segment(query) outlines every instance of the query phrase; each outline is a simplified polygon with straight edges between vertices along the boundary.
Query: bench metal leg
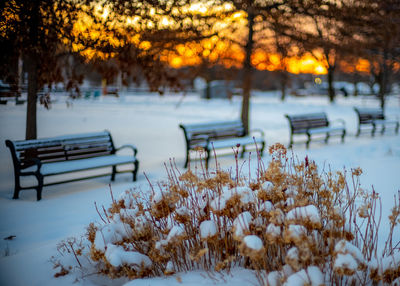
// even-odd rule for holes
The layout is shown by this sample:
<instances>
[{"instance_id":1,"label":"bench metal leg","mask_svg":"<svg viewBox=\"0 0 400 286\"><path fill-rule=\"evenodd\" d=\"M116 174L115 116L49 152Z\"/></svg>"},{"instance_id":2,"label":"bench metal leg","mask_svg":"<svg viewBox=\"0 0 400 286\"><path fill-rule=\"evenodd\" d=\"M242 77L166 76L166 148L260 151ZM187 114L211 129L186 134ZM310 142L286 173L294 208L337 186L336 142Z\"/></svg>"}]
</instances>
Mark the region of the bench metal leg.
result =
<instances>
[{"instance_id":1,"label":"bench metal leg","mask_svg":"<svg viewBox=\"0 0 400 286\"><path fill-rule=\"evenodd\" d=\"M361 128L359 125L356 135L356 137L360 137L359 136L361 132Z\"/></svg>"},{"instance_id":2,"label":"bench metal leg","mask_svg":"<svg viewBox=\"0 0 400 286\"><path fill-rule=\"evenodd\" d=\"M116 166L115 165L113 166L112 167L111 181L114 181L115 179L116 171L117 173Z\"/></svg>"},{"instance_id":3,"label":"bench metal leg","mask_svg":"<svg viewBox=\"0 0 400 286\"><path fill-rule=\"evenodd\" d=\"M37 179L38 181L38 185L36 189L37 193L37 201L41 200L42 196L42 192L44 181L44 176L39 173L40 174L36 174Z\"/></svg>"},{"instance_id":4,"label":"bench metal leg","mask_svg":"<svg viewBox=\"0 0 400 286\"><path fill-rule=\"evenodd\" d=\"M187 150L186 156L186 160L184 166L184 168L187 168L188 167L189 159L189 150Z\"/></svg>"},{"instance_id":5,"label":"bench metal leg","mask_svg":"<svg viewBox=\"0 0 400 286\"><path fill-rule=\"evenodd\" d=\"M398 121L395 128L395 133L398 134L399 130L400 123Z\"/></svg>"},{"instance_id":6,"label":"bench metal leg","mask_svg":"<svg viewBox=\"0 0 400 286\"><path fill-rule=\"evenodd\" d=\"M307 133L308 138L306 144L306 149L310 148L309 147L309 145L311 141L311 134Z\"/></svg>"},{"instance_id":7,"label":"bench metal leg","mask_svg":"<svg viewBox=\"0 0 400 286\"><path fill-rule=\"evenodd\" d=\"M325 140L324 139L325 144L327 144L330 137L330 133L328 132L327 132Z\"/></svg>"},{"instance_id":8,"label":"bench metal leg","mask_svg":"<svg viewBox=\"0 0 400 286\"><path fill-rule=\"evenodd\" d=\"M341 138L341 142L344 143L346 132L346 131L344 128Z\"/></svg>"},{"instance_id":9,"label":"bench metal leg","mask_svg":"<svg viewBox=\"0 0 400 286\"><path fill-rule=\"evenodd\" d=\"M241 156L241 158L245 158L244 157L246 150L245 145L243 145Z\"/></svg>"},{"instance_id":10,"label":"bench metal leg","mask_svg":"<svg viewBox=\"0 0 400 286\"><path fill-rule=\"evenodd\" d=\"M385 131L386 127L383 123L381 131L381 135L383 135Z\"/></svg>"},{"instance_id":11,"label":"bench metal leg","mask_svg":"<svg viewBox=\"0 0 400 286\"><path fill-rule=\"evenodd\" d=\"M205 166L206 170L208 170L208 168L210 156L211 151L208 149L206 151Z\"/></svg>"},{"instance_id":12,"label":"bench metal leg","mask_svg":"<svg viewBox=\"0 0 400 286\"><path fill-rule=\"evenodd\" d=\"M139 166L139 161L135 161L134 164L133 177L133 181L136 181L137 179L137 174Z\"/></svg>"},{"instance_id":13,"label":"bench metal leg","mask_svg":"<svg viewBox=\"0 0 400 286\"><path fill-rule=\"evenodd\" d=\"M19 197L19 193L21 188L20 183L20 179L19 175L15 174L15 185L13 199L18 199Z\"/></svg>"},{"instance_id":14,"label":"bench metal leg","mask_svg":"<svg viewBox=\"0 0 400 286\"><path fill-rule=\"evenodd\" d=\"M376 126L373 122L372 126L373 126L371 133L371 136L374 137L376 129Z\"/></svg>"},{"instance_id":15,"label":"bench metal leg","mask_svg":"<svg viewBox=\"0 0 400 286\"><path fill-rule=\"evenodd\" d=\"M265 142L262 142L262 144L260 152L260 155L262 158L263 154L265 147Z\"/></svg>"},{"instance_id":16,"label":"bench metal leg","mask_svg":"<svg viewBox=\"0 0 400 286\"><path fill-rule=\"evenodd\" d=\"M293 134L291 134L290 138L290 142L288 148L291 149L293 145Z\"/></svg>"}]
</instances>

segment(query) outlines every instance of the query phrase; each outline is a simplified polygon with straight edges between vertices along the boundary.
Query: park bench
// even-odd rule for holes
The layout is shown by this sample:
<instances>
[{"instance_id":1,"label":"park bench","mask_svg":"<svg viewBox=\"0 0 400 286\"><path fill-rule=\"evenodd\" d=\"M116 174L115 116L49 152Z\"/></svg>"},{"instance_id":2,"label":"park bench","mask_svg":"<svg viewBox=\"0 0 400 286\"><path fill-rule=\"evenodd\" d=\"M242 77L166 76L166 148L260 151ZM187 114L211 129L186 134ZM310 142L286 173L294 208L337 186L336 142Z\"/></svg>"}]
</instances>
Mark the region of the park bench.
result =
<instances>
[{"instance_id":1,"label":"park bench","mask_svg":"<svg viewBox=\"0 0 400 286\"><path fill-rule=\"evenodd\" d=\"M190 159L190 152L198 150L200 148L205 150L206 154L205 160L206 168L208 168L208 162L210 157L211 151L219 149L231 149L238 146L241 147L241 154L242 158L248 146L255 149L259 149L261 157L265 147L264 134L262 130L253 130L249 133L258 133L253 135L246 135L243 123L239 120L234 121L213 122L194 124L181 124L179 125L183 130L186 142L186 155L185 168L187 167Z\"/></svg>"},{"instance_id":2,"label":"park bench","mask_svg":"<svg viewBox=\"0 0 400 286\"><path fill-rule=\"evenodd\" d=\"M26 101L25 99L21 99L21 96L19 95L14 95L12 96L5 96L7 97L0 96L0 104L5 105L9 103L7 102L15 102L16 105L21 105L25 103Z\"/></svg>"},{"instance_id":3,"label":"park bench","mask_svg":"<svg viewBox=\"0 0 400 286\"><path fill-rule=\"evenodd\" d=\"M379 108L361 108L353 107L358 116L359 121L358 128L356 136L358 137L361 133L363 131L367 130L371 130L371 135L374 136L378 126L380 126L382 135L385 131L387 126L389 127L393 127L397 134L399 130L399 119L388 119L385 117L383 109ZM364 128L364 126L368 128Z\"/></svg>"},{"instance_id":4,"label":"park bench","mask_svg":"<svg viewBox=\"0 0 400 286\"><path fill-rule=\"evenodd\" d=\"M338 119L337 121L341 122L341 126L331 126L326 114L327 113L322 112L318 113L303 114L293 115L284 115L289 121L291 130L289 148L291 148L294 142L293 139L294 135L307 135L306 147L308 148L310 143L312 139L312 135L326 134L325 135L324 143L328 143L329 138L332 136L341 136L343 143L346 134L345 123L342 119Z\"/></svg>"},{"instance_id":5,"label":"park bench","mask_svg":"<svg viewBox=\"0 0 400 286\"><path fill-rule=\"evenodd\" d=\"M43 186L47 186L110 175L113 182L117 173L133 172L133 181L135 182L139 163L136 157L137 149L131 145L125 145L115 149L111 135L107 130L102 132L60 136L56 137L30 140L20 140L16 141L6 140L6 146L9 147L12 157L14 167L15 181L15 186L13 199L18 199L20 190L29 189L36 189L37 193L37 200L40 200ZM112 167L110 172L99 174L84 174L77 178L67 179L46 183L44 181L45 177L69 173L74 173L106 167ZM37 180L37 185L21 187L20 179L24 176L34 176ZM123 148L131 148L132 154L127 155L115 154ZM124 170L117 170L117 166L132 164L134 169Z\"/></svg>"}]
</instances>

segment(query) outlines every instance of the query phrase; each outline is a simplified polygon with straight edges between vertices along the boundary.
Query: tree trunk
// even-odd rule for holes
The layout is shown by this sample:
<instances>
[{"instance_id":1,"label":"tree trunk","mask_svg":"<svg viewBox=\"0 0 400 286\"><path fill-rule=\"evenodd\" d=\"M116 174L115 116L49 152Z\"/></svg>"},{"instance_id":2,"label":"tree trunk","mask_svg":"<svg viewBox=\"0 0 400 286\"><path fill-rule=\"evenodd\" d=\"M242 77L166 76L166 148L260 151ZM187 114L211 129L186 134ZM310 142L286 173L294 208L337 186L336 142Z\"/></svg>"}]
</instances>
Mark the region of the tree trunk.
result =
<instances>
[{"instance_id":1,"label":"tree trunk","mask_svg":"<svg viewBox=\"0 0 400 286\"><path fill-rule=\"evenodd\" d=\"M7 81L10 85L10 90L15 96L19 96L20 92L19 85L19 54L17 51L14 56L11 59L11 63L9 67L9 77L7 80Z\"/></svg>"},{"instance_id":2,"label":"tree trunk","mask_svg":"<svg viewBox=\"0 0 400 286\"><path fill-rule=\"evenodd\" d=\"M207 99L211 99L211 80L207 80L206 82L205 97Z\"/></svg>"},{"instance_id":3,"label":"tree trunk","mask_svg":"<svg viewBox=\"0 0 400 286\"><path fill-rule=\"evenodd\" d=\"M35 58L30 57L28 61L28 98L27 105L26 128L26 133L25 137L28 141L28 139L37 139L37 94L38 86L37 88L38 78L38 69L37 62Z\"/></svg>"},{"instance_id":4,"label":"tree trunk","mask_svg":"<svg viewBox=\"0 0 400 286\"><path fill-rule=\"evenodd\" d=\"M28 100L27 104L26 127L26 132L25 139L37 139L37 105L38 77L38 56L35 48L39 45L38 40L39 14L40 13L39 6L39 1L32 1L30 4L31 15L30 20L30 30L29 34L31 46L29 54L27 55L28 67Z\"/></svg>"},{"instance_id":5,"label":"tree trunk","mask_svg":"<svg viewBox=\"0 0 400 286\"><path fill-rule=\"evenodd\" d=\"M389 76L389 68L387 62L388 56L386 51L385 50L384 55L383 62L381 66L380 76L379 89L378 98L379 96L380 106L383 110L385 106L385 96L388 90Z\"/></svg>"},{"instance_id":6,"label":"tree trunk","mask_svg":"<svg viewBox=\"0 0 400 286\"><path fill-rule=\"evenodd\" d=\"M333 103L335 99L335 92L333 84L334 80L334 68L333 66L329 66L328 69L328 75L327 73L328 79L328 94L330 102Z\"/></svg>"},{"instance_id":7,"label":"tree trunk","mask_svg":"<svg viewBox=\"0 0 400 286\"><path fill-rule=\"evenodd\" d=\"M286 96L286 90L288 79L288 75L286 71L282 71L281 76L280 74L281 78L281 101L284 101Z\"/></svg>"},{"instance_id":8,"label":"tree trunk","mask_svg":"<svg viewBox=\"0 0 400 286\"><path fill-rule=\"evenodd\" d=\"M245 134L249 134L249 121L250 99L250 94L252 83L252 71L251 58L254 42L253 36L254 32L253 28L254 24L254 14L251 7L248 12L248 36L247 43L245 49L246 56L243 68L244 75L243 84L243 94L241 115L241 119L245 129Z\"/></svg>"},{"instance_id":9,"label":"tree trunk","mask_svg":"<svg viewBox=\"0 0 400 286\"><path fill-rule=\"evenodd\" d=\"M353 94L354 96L358 96L358 82L356 81L352 84L354 84L354 89Z\"/></svg>"}]
</instances>

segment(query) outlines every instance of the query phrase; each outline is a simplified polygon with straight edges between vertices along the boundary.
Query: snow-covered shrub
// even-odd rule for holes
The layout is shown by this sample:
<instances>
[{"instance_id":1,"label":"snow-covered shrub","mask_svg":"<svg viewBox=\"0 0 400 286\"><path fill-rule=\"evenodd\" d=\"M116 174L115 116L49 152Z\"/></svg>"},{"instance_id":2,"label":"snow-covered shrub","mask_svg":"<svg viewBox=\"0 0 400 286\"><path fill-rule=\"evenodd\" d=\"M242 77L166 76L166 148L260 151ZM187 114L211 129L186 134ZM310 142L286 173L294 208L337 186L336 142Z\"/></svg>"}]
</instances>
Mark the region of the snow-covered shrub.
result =
<instances>
[{"instance_id":1,"label":"snow-covered shrub","mask_svg":"<svg viewBox=\"0 0 400 286\"><path fill-rule=\"evenodd\" d=\"M399 221L399 204L395 205L392 214L390 235L383 254L377 254L378 220L375 216L379 197L375 192L368 193L359 187L360 169L352 170L352 186L347 185L345 173L319 172L316 164L307 158L300 162L287 157L285 148L278 143L270 148L272 160L266 169L260 160L257 178L246 178L235 167L230 173L217 168L212 172L203 170L197 174L189 170L182 174L172 164L168 171L168 180L154 185L150 184L148 193L140 194L133 190L125 192L121 198L113 201L111 207L101 215L102 222L88 226L86 240L60 243L60 254L71 253L77 263L76 267L84 272L105 274L112 278L125 277L132 279L140 277L166 275L197 269L204 269L208 271L229 271L234 265L255 269L261 285L321 285L325 284L360 285L379 283L398 283L400 272L400 251L393 247L393 229ZM61 275L68 273L72 268L58 262Z\"/></svg>"}]
</instances>

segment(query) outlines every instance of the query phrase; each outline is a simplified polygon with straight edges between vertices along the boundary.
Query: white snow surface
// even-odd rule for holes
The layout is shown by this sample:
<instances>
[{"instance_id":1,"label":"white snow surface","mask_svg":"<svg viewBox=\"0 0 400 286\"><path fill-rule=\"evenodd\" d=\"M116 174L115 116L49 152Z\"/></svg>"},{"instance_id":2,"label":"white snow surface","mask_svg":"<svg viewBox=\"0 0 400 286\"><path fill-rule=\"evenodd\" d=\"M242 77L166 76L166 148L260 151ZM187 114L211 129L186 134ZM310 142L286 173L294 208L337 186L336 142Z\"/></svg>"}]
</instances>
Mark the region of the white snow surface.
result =
<instances>
[{"instance_id":1,"label":"white snow surface","mask_svg":"<svg viewBox=\"0 0 400 286\"><path fill-rule=\"evenodd\" d=\"M102 214L102 205L107 209L111 203L110 184L114 198L122 197L127 189L135 188L139 191L149 192L147 177L157 189L156 182L167 178L164 165L171 157L182 171L185 158L185 143L182 131L178 128L179 123L192 123L228 120L240 118L241 99L236 97L231 100L220 99L204 100L193 94L181 95L127 94L122 92L120 98L106 97L95 100L76 99L68 108L65 96L56 96L50 111L38 104L38 138L110 130L116 147L126 144L134 144L138 149L137 157L140 162L138 180L132 183L132 174L118 174L113 182L107 177L45 187L42 200L37 203L35 190L21 191L19 200L12 200L14 181L13 167L10 153L3 142L0 146L0 256L0 285L31 286L104 285L123 285L128 279L111 280L102 276L77 277L72 275L56 278L50 258L57 255L57 243L70 237L79 237L85 234L88 223L100 221L94 202ZM277 142L287 145L289 141L289 124L284 115L326 111L329 120L343 119L346 123L347 135L343 145L338 138L332 137L327 145L313 140L308 150L304 144L294 144L293 154L301 161L307 156L322 168L333 171L360 167L364 170L360 178L363 188L371 190L373 186L382 199L383 210L378 245L382 249L389 230L387 218L393 205L393 197L400 188L400 177L397 170L400 165L400 136L388 130L382 137L379 133L373 138L367 133L356 138L357 120L353 107L379 107L379 102L373 97L349 97L345 99L339 96L335 104L330 104L327 97L312 96L295 98L289 96L285 102L280 102L278 94L255 92L251 100L250 129L259 128L264 131L266 141L269 146ZM258 284L253 271L237 268L229 275L209 277L207 273L201 270L175 274L171 276L136 280L128 283L135 286L148 285L156 286L167 285L228 285L237 286ZM25 139L26 105L17 105L10 102L6 105L0 105L0 141ZM244 166L241 170L243 175L256 175L256 158L253 151L248 168L249 155L239 159L239 166ZM392 117L400 117L400 97L388 97L385 113ZM235 162L232 156L218 157L218 164L223 168L235 170ZM271 159L266 151L262 159L266 166ZM268 281L276 280L279 274L270 272ZM394 244L400 240L399 230L395 229ZM35 181L26 177L22 183L28 185ZM216 162L213 157L210 161L210 168L214 167ZM74 177L73 174L64 174L63 179ZM308 273L314 278L318 275L308 269ZM394 258L388 258L385 264L389 265ZM3 240L10 236L16 236L11 240ZM121 155L132 155L121 150ZM127 200L125 205L129 206L133 203ZM98 170L86 172L97 174ZM50 182L52 177L44 180ZM400 261L396 255L395 262Z\"/></svg>"},{"instance_id":2,"label":"white snow surface","mask_svg":"<svg viewBox=\"0 0 400 286\"><path fill-rule=\"evenodd\" d=\"M107 156L99 157L83 159L74 161L75 160L60 162L46 163L41 166L40 171L43 175L55 174L90 169L100 167L105 167L110 166L113 164L132 164L134 160L134 156L129 156L109 155ZM38 168L35 165L26 169L25 171L34 171Z\"/></svg>"},{"instance_id":3,"label":"white snow surface","mask_svg":"<svg viewBox=\"0 0 400 286\"><path fill-rule=\"evenodd\" d=\"M129 236L132 232L132 230L130 226L119 221L117 222L112 222L109 224L107 224L96 232L95 240L94 242L96 249L103 251L105 251L107 245L120 241Z\"/></svg>"},{"instance_id":4,"label":"white snow surface","mask_svg":"<svg viewBox=\"0 0 400 286\"><path fill-rule=\"evenodd\" d=\"M239 199L242 204L247 204L254 201L255 197L251 189L247 187L242 187L230 188L225 186L222 191L221 195L211 201L210 205L212 209L216 211L220 211L224 209L226 206L227 202L231 199L236 196L239 196Z\"/></svg>"},{"instance_id":5,"label":"white snow surface","mask_svg":"<svg viewBox=\"0 0 400 286\"><path fill-rule=\"evenodd\" d=\"M359 263L365 263L364 258L360 249L356 247L356 246L345 240L340 240L335 246L335 252L342 254L349 254Z\"/></svg>"},{"instance_id":6,"label":"white snow surface","mask_svg":"<svg viewBox=\"0 0 400 286\"><path fill-rule=\"evenodd\" d=\"M120 267L126 264L132 266L138 272L141 268L151 268L152 264L151 260L147 256L135 251L126 251L122 246L111 244L107 244L107 249L105 253L105 256L108 262L115 267Z\"/></svg>"},{"instance_id":7,"label":"white snow surface","mask_svg":"<svg viewBox=\"0 0 400 286\"><path fill-rule=\"evenodd\" d=\"M286 218L288 220L302 220L309 221L313 223L320 224L321 222L320 214L319 213L318 208L313 205L310 205L302 207L297 207L291 210L287 213Z\"/></svg>"},{"instance_id":8,"label":"white snow surface","mask_svg":"<svg viewBox=\"0 0 400 286\"><path fill-rule=\"evenodd\" d=\"M246 245L249 248L257 251L262 249L263 247L263 243L261 239L258 236L254 235L248 235L244 237L243 241Z\"/></svg>"},{"instance_id":9,"label":"white snow surface","mask_svg":"<svg viewBox=\"0 0 400 286\"><path fill-rule=\"evenodd\" d=\"M287 257L292 260L297 261L299 260L299 251L297 247L291 247L287 252Z\"/></svg>"},{"instance_id":10,"label":"white snow surface","mask_svg":"<svg viewBox=\"0 0 400 286\"><path fill-rule=\"evenodd\" d=\"M314 266L309 266L306 271L303 269L297 272L290 275L283 285L286 286L303 286L307 285L316 286L324 285L324 277L321 271L318 267Z\"/></svg>"},{"instance_id":11,"label":"white snow surface","mask_svg":"<svg viewBox=\"0 0 400 286\"><path fill-rule=\"evenodd\" d=\"M189 210L186 206L183 206L181 207L177 209L176 208L176 213L182 216L190 215L190 211Z\"/></svg>"},{"instance_id":12,"label":"white snow surface","mask_svg":"<svg viewBox=\"0 0 400 286\"><path fill-rule=\"evenodd\" d=\"M355 258L349 253L344 254L340 253L338 253L336 258L334 262L333 268L336 270L338 269L349 270L353 271L357 270L358 266L358 264Z\"/></svg>"},{"instance_id":13,"label":"white snow surface","mask_svg":"<svg viewBox=\"0 0 400 286\"><path fill-rule=\"evenodd\" d=\"M289 225L287 229L289 233L289 237L290 237L295 240L298 239L299 239L307 233L307 229L302 225Z\"/></svg>"},{"instance_id":14,"label":"white snow surface","mask_svg":"<svg viewBox=\"0 0 400 286\"><path fill-rule=\"evenodd\" d=\"M274 209L274 205L270 201L266 201L264 202L260 205L259 210L260 212L264 211L265 212L269 212L273 210Z\"/></svg>"},{"instance_id":15,"label":"white snow surface","mask_svg":"<svg viewBox=\"0 0 400 286\"><path fill-rule=\"evenodd\" d=\"M324 276L320 269L321 268L319 268L315 266L309 266L307 269L308 274L311 281L311 285L313 286L317 286L324 285Z\"/></svg>"},{"instance_id":16,"label":"white snow surface","mask_svg":"<svg viewBox=\"0 0 400 286\"><path fill-rule=\"evenodd\" d=\"M169 242L175 240L173 239L178 239L184 235L185 233L185 232L184 228L180 225L174 225L170 231L167 237L167 241Z\"/></svg>"},{"instance_id":17,"label":"white snow surface","mask_svg":"<svg viewBox=\"0 0 400 286\"><path fill-rule=\"evenodd\" d=\"M250 212L248 211L244 211L246 212L241 213L237 216L233 222L234 232L235 236L239 238L240 237L244 236L245 232L249 230L250 226L250 224L253 218Z\"/></svg>"},{"instance_id":18,"label":"white snow surface","mask_svg":"<svg viewBox=\"0 0 400 286\"><path fill-rule=\"evenodd\" d=\"M368 266L372 269L376 270L377 269L379 274L385 273L385 271L395 270L399 268L400 266L400 251L396 251L393 255L385 256L382 260L378 262L376 259L372 259L369 263Z\"/></svg>"},{"instance_id":19,"label":"white snow surface","mask_svg":"<svg viewBox=\"0 0 400 286\"><path fill-rule=\"evenodd\" d=\"M271 223L271 224L268 225L266 229L266 232L273 237L277 237L281 235L281 229L278 225L277 227L276 225Z\"/></svg>"},{"instance_id":20,"label":"white snow surface","mask_svg":"<svg viewBox=\"0 0 400 286\"><path fill-rule=\"evenodd\" d=\"M215 235L216 235L217 231L217 226L215 222L211 220L209 220L201 222L200 227L200 236L202 239L206 239Z\"/></svg>"},{"instance_id":21,"label":"white snow surface","mask_svg":"<svg viewBox=\"0 0 400 286\"><path fill-rule=\"evenodd\" d=\"M269 273L268 274L266 281L267 280L268 285L273 286L277 286L282 284L280 282L281 278L281 273L278 271L273 271Z\"/></svg>"}]
</instances>

